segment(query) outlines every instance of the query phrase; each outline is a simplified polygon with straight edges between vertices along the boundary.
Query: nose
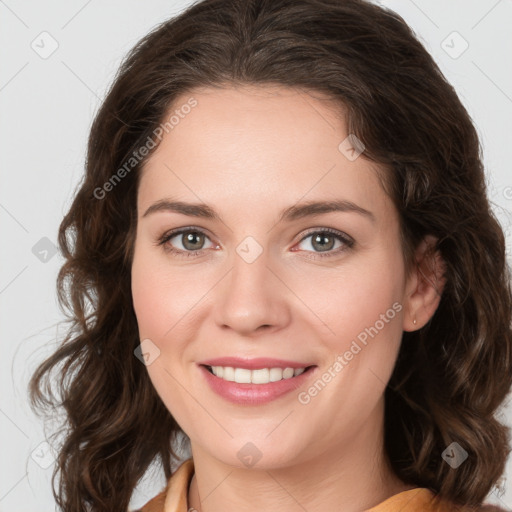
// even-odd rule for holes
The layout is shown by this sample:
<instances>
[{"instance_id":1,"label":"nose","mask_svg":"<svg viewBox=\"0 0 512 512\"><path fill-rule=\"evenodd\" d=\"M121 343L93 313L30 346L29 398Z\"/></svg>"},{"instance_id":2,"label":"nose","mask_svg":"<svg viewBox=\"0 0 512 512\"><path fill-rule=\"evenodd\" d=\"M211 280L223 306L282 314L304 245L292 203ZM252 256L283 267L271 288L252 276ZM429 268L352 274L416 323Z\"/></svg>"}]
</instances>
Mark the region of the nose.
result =
<instances>
[{"instance_id":1,"label":"nose","mask_svg":"<svg viewBox=\"0 0 512 512\"><path fill-rule=\"evenodd\" d=\"M264 251L255 261L249 262L236 253L232 259L232 268L228 274L217 287L215 298L215 319L218 326L225 330L230 329L241 335L248 336L263 332L269 332L282 329L290 323L290 304L291 292L284 283L280 274L270 267L268 254Z\"/></svg>"}]
</instances>

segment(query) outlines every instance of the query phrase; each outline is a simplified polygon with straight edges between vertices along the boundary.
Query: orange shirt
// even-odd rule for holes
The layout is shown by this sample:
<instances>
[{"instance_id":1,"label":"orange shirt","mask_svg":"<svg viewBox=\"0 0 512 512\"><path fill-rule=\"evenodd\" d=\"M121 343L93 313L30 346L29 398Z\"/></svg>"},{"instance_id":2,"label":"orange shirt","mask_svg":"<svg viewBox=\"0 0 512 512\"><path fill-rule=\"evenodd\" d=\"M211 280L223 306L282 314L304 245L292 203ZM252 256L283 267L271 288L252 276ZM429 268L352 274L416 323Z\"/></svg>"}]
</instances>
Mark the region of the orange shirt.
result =
<instances>
[{"instance_id":1,"label":"orange shirt","mask_svg":"<svg viewBox=\"0 0 512 512\"><path fill-rule=\"evenodd\" d=\"M194 473L194 466L192 458L183 462L170 478L166 489L152 499L139 512L188 512L188 505L187 501L189 484ZM435 508L431 502L434 495L428 488L415 488L394 495L378 505L367 510L367 512L451 512L469 510L457 507L446 501ZM500 510L493 507L484 507L482 511Z\"/></svg>"}]
</instances>

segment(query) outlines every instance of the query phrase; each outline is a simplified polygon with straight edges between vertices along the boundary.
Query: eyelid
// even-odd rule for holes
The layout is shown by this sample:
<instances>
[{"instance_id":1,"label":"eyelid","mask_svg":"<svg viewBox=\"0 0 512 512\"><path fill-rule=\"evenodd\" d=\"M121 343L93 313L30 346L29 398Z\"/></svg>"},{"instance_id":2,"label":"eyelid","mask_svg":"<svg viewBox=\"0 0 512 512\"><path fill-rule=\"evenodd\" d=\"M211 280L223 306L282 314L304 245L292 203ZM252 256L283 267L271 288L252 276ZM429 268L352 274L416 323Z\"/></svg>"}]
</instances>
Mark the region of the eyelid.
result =
<instances>
[{"instance_id":1,"label":"eyelid","mask_svg":"<svg viewBox=\"0 0 512 512\"><path fill-rule=\"evenodd\" d=\"M354 243L354 239L347 234L341 231L332 228L322 227L314 227L316 228L311 228L306 231L302 236L302 238L298 241L302 241L313 234L318 233L328 233L339 237L343 239L347 242Z\"/></svg>"}]
</instances>

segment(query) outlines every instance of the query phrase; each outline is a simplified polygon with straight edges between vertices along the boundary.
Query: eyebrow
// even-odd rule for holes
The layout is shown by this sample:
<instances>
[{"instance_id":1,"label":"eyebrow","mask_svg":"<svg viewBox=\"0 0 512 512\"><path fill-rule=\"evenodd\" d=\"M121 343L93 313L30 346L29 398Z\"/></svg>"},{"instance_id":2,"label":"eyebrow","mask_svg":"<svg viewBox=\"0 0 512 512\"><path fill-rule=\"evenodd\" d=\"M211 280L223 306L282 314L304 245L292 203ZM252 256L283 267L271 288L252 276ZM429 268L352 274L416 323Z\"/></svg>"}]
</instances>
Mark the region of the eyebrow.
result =
<instances>
[{"instance_id":1,"label":"eyebrow","mask_svg":"<svg viewBox=\"0 0 512 512\"><path fill-rule=\"evenodd\" d=\"M284 209L280 213L279 222L284 221L292 221L311 216L334 212L353 212L361 214L373 223L376 221L375 217L373 213L350 201L346 200L334 200L330 201L312 201L300 203ZM223 221L216 211L205 203L192 203L162 199L151 205L145 212L142 217L144 218L156 212L165 211L173 212L195 217Z\"/></svg>"}]
</instances>

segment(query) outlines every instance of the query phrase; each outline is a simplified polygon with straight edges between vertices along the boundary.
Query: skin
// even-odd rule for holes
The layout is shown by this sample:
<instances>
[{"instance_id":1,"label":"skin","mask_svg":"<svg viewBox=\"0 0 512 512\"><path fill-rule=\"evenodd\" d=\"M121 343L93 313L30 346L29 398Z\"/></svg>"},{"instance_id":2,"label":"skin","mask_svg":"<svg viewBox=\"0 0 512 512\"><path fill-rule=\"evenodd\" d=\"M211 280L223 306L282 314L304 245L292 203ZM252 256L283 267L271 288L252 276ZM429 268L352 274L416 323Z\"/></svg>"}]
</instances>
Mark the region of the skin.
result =
<instances>
[{"instance_id":1,"label":"skin","mask_svg":"<svg viewBox=\"0 0 512 512\"><path fill-rule=\"evenodd\" d=\"M344 120L327 100L289 88L265 86L199 88L177 99L172 109L184 104L193 95L198 105L167 134L144 166L137 199L138 221L132 270L132 294L141 340L149 339L161 353L147 368L157 393L190 439L196 472L188 492L188 506L206 512L222 510L253 511L361 511L375 506L396 493L412 488L399 480L390 469L383 448L384 391L392 373L404 331L419 329L428 322L438 305L441 286L436 266L424 265L423 254L431 238L419 245L415 258L424 269L406 276L400 244L398 213L380 185L375 166L362 155L352 162L337 147L348 135ZM219 356L274 357L318 365L314 375L299 389L264 405L237 405L222 399L209 388L198 366L199 361ZM307 389L346 351L358 334L374 324L396 302L402 308L307 405L299 402L298 393ZM281 209L307 201L346 199L373 213L374 221L355 211L329 212L296 220L278 222ZM194 241L201 253L189 257L168 252L156 242L165 232L182 227L201 229L207 237ZM143 217L148 207L162 199L210 204L222 220L199 218L164 210ZM327 252L308 235L326 228L337 230L355 240L351 248L336 239L328 239ZM250 235L264 251L250 264L237 253L236 247ZM250 441L262 454L255 466L245 466L236 453ZM166 243L185 252L189 246L180 234Z\"/></svg>"}]
</instances>

